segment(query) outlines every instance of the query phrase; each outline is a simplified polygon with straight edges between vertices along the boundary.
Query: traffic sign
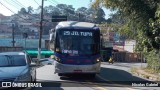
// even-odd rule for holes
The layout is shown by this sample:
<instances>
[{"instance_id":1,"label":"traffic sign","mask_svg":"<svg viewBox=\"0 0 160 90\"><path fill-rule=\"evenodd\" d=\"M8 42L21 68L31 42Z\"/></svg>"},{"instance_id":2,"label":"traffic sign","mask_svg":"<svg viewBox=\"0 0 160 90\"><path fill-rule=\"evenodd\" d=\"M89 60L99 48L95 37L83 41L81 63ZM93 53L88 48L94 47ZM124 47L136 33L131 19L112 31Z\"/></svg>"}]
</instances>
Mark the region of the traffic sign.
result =
<instances>
[{"instance_id":1,"label":"traffic sign","mask_svg":"<svg viewBox=\"0 0 160 90\"><path fill-rule=\"evenodd\" d=\"M52 22L58 22L63 21L67 21L67 16L52 16Z\"/></svg>"}]
</instances>

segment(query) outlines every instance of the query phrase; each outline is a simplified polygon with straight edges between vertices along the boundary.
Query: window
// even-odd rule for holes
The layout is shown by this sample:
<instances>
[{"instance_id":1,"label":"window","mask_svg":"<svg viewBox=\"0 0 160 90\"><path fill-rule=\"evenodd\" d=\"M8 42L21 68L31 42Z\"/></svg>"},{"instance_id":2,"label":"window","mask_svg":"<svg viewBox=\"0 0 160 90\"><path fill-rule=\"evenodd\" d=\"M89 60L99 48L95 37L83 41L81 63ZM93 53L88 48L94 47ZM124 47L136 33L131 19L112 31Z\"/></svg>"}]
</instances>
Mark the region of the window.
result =
<instances>
[{"instance_id":1,"label":"window","mask_svg":"<svg viewBox=\"0 0 160 90\"><path fill-rule=\"evenodd\" d=\"M24 55L0 55L0 66L22 66L26 65L26 60Z\"/></svg>"},{"instance_id":2,"label":"window","mask_svg":"<svg viewBox=\"0 0 160 90\"><path fill-rule=\"evenodd\" d=\"M0 55L0 66L8 66L9 64L9 62L8 57L4 56L5 55Z\"/></svg>"}]
</instances>

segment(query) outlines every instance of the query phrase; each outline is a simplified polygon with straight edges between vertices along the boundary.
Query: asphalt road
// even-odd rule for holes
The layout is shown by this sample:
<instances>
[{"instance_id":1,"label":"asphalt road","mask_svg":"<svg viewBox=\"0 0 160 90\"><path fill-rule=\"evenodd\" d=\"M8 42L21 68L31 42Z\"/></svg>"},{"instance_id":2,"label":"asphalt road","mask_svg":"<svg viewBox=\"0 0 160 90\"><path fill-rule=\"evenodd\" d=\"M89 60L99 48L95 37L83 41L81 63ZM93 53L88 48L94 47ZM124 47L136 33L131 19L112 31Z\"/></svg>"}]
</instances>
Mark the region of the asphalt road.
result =
<instances>
[{"instance_id":1,"label":"asphalt road","mask_svg":"<svg viewBox=\"0 0 160 90\"><path fill-rule=\"evenodd\" d=\"M133 75L130 72L130 68L134 66L138 67L142 66L142 64L138 63L115 63L111 65L111 64L106 63L102 63L101 68L101 73L96 75L95 79L88 77L90 76L84 75L73 75L60 77L56 74L54 74L54 65L46 65L37 69L37 81L40 82L48 82L46 83L42 83L43 88L33 88L30 90L159 90L159 87L138 87L132 86L133 83L136 84L146 85L146 82L147 80L141 78ZM143 64L144 67L146 65L144 64ZM151 83L150 81L149 84ZM145 82L143 82L144 80Z\"/></svg>"}]
</instances>

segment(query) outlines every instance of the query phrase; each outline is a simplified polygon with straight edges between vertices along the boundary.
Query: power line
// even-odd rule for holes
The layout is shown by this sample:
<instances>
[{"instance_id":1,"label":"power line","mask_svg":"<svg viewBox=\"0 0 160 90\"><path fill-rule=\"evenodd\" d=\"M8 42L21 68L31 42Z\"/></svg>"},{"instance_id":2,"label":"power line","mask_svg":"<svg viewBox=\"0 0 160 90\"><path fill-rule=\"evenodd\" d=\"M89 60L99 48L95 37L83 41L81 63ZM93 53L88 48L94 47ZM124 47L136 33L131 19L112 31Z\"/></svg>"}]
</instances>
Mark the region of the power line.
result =
<instances>
[{"instance_id":1,"label":"power line","mask_svg":"<svg viewBox=\"0 0 160 90\"><path fill-rule=\"evenodd\" d=\"M15 14L19 17L23 19L24 20L28 20L26 19L25 19L19 15L17 14L6 6L1 2L0 3L0 4L10 11Z\"/></svg>"},{"instance_id":2,"label":"power line","mask_svg":"<svg viewBox=\"0 0 160 90\"><path fill-rule=\"evenodd\" d=\"M16 0L22 8L26 8L23 4ZM33 16L31 17L38 18L34 16L28 13L29 16ZM34 0L34 1L35 1L36 0ZM14 0L14 2L15 2L15 1ZM37 4L38 4L38 3L37 2Z\"/></svg>"},{"instance_id":3,"label":"power line","mask_svg":"<svg viewBox=\"0 0 160 90\"><path fill-rule=\"evenodd\" d=\"M14 6L15 8L20 9L16 7L18 6L16 6L12 3L7 1L8 0L3 0L10 5Z\"/></svg>"},{"instance_id":4,"label":"power line","mask_svg":"<svg viewBox=\"0 0 160 90\"><path fill-rule=\"evenodd\" d=\"M12 0L14 3L23 8L27 8L21 3L19 1L16 0L16 1ZM28 15L35 18L38 18L28 13ZM16 2L16 1L18 1Z\"/></svg>"},{"instance_id":5,"label":"power line","mask_svg":"<svg viewBox=\"0 0 160 90\"><path fill-rule=\"evenodd\" d=\"M35 0L34 1L37 5L42 6Z\"/></svg>"},{"instance_id":6,"label":"power line","mask_svg":"<svg viewBox=\"0 0 160 90\"><path fill-rule=\"evenodd\" d=\"M60 3L55 0L51 0L57 4L58 4Z\"/></svg>"},{"instance_id":7,"label":"power line","mask_svg":"<svg viewBox=\"0 0 160 90\"><path fill-rule=\"evenodd\" d=\"M16 0L14 1L14 0L11 0L16 3L22 7L25 7L26 8L24 5L20 3L19 1ZM16 2L15 2L16 1Z\"/></svg>"},{"instance_id":8,"label":"power line","mask_svg":"<svg viewBox=\"0 0 160 90\"><path fill-rule=\"evenodd\" d=\"M56 5L56 4L49 0L48 0L49 2L55 5Z\"/></svg>"}]
</instances>

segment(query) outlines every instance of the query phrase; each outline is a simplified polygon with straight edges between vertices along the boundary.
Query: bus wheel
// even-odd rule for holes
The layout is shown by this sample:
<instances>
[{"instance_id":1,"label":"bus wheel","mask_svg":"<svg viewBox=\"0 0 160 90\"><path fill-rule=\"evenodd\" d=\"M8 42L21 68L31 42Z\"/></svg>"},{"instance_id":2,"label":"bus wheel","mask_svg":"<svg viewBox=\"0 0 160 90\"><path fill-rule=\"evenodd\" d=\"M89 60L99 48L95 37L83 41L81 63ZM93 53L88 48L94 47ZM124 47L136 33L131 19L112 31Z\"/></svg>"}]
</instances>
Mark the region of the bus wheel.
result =
<instances>
[{"instance_id":1,"label":"bus wheel","mask_svg":"<svg viewBox=\"0 0 160 90\"><path fill-rule=\"evenodd\" d=\"M63 74L62 73L58 73L58 76L63 76Z\"/></svg>"}]
</instances>

